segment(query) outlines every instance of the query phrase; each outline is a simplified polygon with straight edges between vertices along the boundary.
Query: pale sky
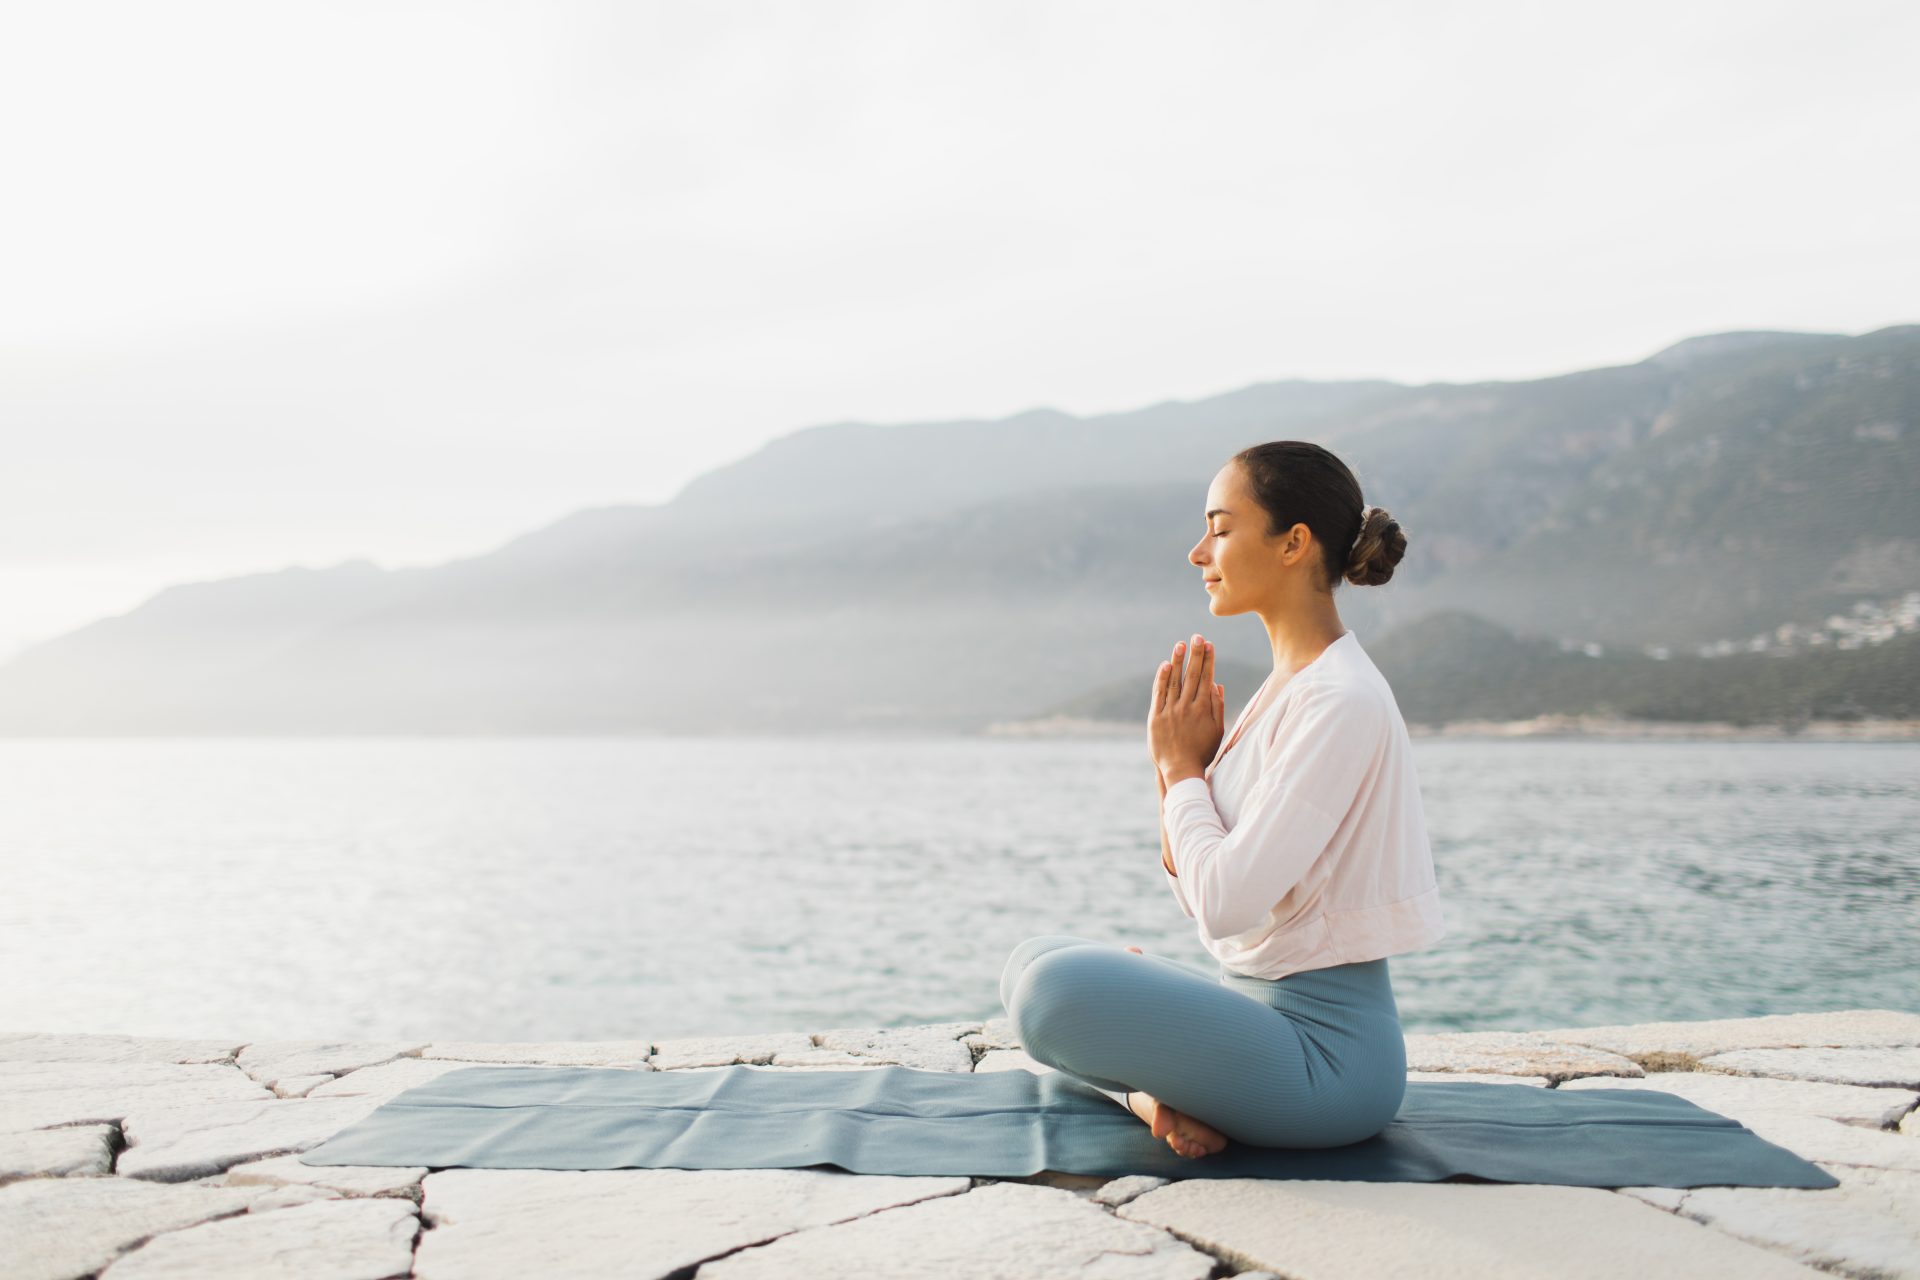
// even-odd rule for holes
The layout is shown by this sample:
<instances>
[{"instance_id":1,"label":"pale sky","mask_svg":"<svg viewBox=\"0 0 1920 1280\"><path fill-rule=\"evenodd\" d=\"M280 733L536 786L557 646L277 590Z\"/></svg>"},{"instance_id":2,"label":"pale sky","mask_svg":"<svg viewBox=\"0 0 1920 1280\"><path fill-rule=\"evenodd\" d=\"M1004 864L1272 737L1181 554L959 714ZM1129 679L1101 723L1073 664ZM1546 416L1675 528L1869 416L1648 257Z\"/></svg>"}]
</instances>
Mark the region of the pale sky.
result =
<instances>
[{"instance_id":1,"label":"pale sky","mask_svg":"<svg viewBox=\"0 0 1920 1280\"><path fill-rule=\"evenodd\" d=\"M1089 414L1211 394L1274 378L1515 379L1637 360L1683 336L1744 327L1856 332L1920 319L1920 6L1902 3L1365 4L1183 0L1179 3L676 3L176 3L11 4L0 25L0 655L136 604L171 583L365 557L393 567L476 553L586 506L667 500L692 476L814 422L1002 416L1042 405Z\"/></svg>"}]
</instances>

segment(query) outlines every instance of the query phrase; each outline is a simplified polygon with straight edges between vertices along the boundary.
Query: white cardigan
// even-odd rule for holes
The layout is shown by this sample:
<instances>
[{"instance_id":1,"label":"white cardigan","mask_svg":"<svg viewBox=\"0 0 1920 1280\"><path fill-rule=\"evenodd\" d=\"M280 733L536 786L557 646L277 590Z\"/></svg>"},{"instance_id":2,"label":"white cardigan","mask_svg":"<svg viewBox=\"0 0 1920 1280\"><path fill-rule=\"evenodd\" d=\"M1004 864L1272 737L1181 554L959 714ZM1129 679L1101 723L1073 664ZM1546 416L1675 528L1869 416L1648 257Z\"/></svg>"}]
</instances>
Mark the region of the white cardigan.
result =
<instances>
[{"instance_id":1,"label":"white cardigan","mask_svg":"<svg viewBox=\"0 0 1920 1280\"><path fill-rule=\"evenodd\" d=\"M1408 732L1390 688L1350 629L1281 685L1263 707L1250 700L1204 778L1188 778L1168 788L1161 810L1176 875L1162 873L1182 912L1195 919L1203 946L1231 972L1265 978L1422 949L1446 933Z\"/></svg>"}]
</instances>

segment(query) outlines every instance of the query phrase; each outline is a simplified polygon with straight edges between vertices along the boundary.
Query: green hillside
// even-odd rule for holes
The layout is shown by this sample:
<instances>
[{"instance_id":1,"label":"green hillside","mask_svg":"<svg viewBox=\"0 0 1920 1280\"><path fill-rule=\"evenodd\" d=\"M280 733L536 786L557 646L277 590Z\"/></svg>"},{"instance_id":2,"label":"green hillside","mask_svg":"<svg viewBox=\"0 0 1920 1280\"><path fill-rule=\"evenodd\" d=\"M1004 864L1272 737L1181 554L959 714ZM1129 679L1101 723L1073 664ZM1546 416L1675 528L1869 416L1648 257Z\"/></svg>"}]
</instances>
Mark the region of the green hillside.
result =
<instances>
[{"instance_id":1,"label":"green hillside","mask_svg":"<svg viewBox=\"0 0 1920 1280\"><path fill-rule=\"evenodd\" d=\"M1445 611L1423 617L1363 645L1392 686L1403 716L1409 723L1437 726L1456 721L1522 719L1544 714L1589 714L1662 721L1722 721L1737 724L1802 724L1811 719L1920 718L1920 632L1909 632L1885 643L1851 650L1817 650L1787 655L1741 653L1711 658L1688 655L1659 659L1639 653L1566 651L1556 641L1521 638L1471 613ZM1145 684L1135 680L1107 685L1035 713L1127 722L1145 720ZM1265 678L1270 666L1221 663L1217 675L1227 688L1230 718Z\"/></svg>"}]
</instances>

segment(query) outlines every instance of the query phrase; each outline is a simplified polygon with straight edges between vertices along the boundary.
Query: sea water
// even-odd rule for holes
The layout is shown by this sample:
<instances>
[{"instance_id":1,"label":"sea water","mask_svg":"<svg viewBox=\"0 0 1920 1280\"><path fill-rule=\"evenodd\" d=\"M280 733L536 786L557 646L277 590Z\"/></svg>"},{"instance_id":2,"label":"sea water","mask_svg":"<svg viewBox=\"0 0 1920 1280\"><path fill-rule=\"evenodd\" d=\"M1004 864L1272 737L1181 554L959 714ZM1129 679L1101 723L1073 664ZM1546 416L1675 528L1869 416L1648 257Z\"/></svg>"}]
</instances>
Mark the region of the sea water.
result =
<instances>
[{"instance_id":1,"label":"sea water","mask_svg":"<svg viewBox=\"0 0 1920 1280\"><path fill-rule=\"evenodd\" d=\"M1217 971L1160 878L1154 773L1143 742L1126 739L668 738L0 740L0 1031L78 1031L246 1039L652 1039L709 1033L889 1026L998 1016L997 979L1010 949L1032 934L1069 933L1167 955L1208 976ZM1432 948L1390 960L1402 1020L1408 1031L1518 1029L1868 1007L1920 1010L1920 743L1421 739L1414 746L1449 933Z\"/></svg>"}]
</instances>

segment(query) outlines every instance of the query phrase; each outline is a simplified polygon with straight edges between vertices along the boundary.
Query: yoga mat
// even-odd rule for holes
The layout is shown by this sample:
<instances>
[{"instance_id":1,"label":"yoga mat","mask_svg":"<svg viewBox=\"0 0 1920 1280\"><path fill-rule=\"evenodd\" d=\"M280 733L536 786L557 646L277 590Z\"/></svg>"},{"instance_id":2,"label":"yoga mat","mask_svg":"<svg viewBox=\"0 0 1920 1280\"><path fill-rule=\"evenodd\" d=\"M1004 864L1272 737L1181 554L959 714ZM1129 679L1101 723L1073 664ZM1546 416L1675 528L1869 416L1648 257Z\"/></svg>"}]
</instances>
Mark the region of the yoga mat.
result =
<instances>
[{"instance_id":1,"label":"yoga mat","mask_svg":"<svg viewBox=\"0 0 1920 1280\"><path fill-rule=\"evenodd\" d=\"M1650 1090L1558 1090L1506 1083L1409 1082L1401 1109L1381 1135L1336 1149L1287 1149L1230 1144L1215 1155L1183 1159L1107 1096L1057 1072L952 1073L893 1065L844 1071L780 1069L741 1064L712 1070L645 1071L610 1068L470 1067L405 1091L298 1157L303 1164L566 1169L665 1168L696 1169L789 1168L828 1165L859 1174L1019 1177L1046 1171L1105 1176L1437 1181L1464 1176L1498 1182L1604 1187L1765 1186L1830 1189L1838 1179L1738 1123L1677 1096Z\"/></svg>"}]
</instances>

